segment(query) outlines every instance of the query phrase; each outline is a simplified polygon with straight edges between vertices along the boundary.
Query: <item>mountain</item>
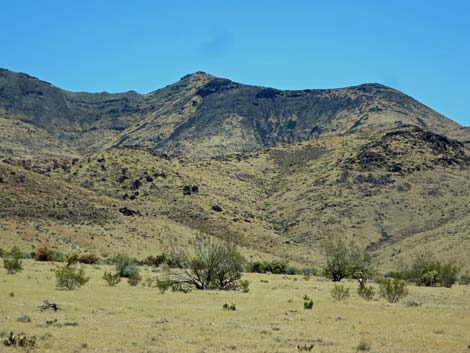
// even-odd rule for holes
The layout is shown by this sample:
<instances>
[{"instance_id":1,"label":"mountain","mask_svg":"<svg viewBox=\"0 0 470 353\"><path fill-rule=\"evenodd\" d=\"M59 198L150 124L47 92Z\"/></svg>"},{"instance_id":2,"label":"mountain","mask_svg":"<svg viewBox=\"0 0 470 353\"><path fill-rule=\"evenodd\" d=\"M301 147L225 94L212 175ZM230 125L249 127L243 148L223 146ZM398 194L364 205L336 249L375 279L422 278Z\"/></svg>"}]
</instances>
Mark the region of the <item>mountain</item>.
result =
<instances>
[{"instance_id":1,"label":"mountain","mask_svg":"<svg viewBox=\"0 0 470 353\"><path fill-rule=\"evenodd\" d=\"M438 133L444 134L461 129L459 125L404 94L391 88L376 83L338 89L286 91L240 84L200 72L185 76L178 82L156 91L141 95L133 91L118 94L102 93L77 93L65 91L28 75L0 69L0 124L5 127L1 131L12 131L12 120L18 125L16 144L11 138L5 137L9 144L1 146L4 154L21 155L28 148L33 155L42 150L51 152L61 149L63 155L82 155L112 147L138 148L161 153L197 158L245 152L278 145L304 141L324 136L370 131L384 131L392 127L413 125ZM50 141L51 149L47 151L47 146L37 146L46 139ZM34 130L35 139L28 131Z\"/></svg>"},{"instance_id":2,"label":"mountain","mask_svg":"<svg viewBox=\"0 0 470 353\"><path fill-rule=\"evenodd\" d=\"M470 168L469 131L399 91L377 84L369 84L341 89L288 91L244 85L199 72L185 77L175 84L144 95L133 92L120 94L67 92L29 76L5 71L0 71L0 151L2 158L0 165L0 248L15 244L26 247L45 243L64 251L89 249L103 255L124 252L140 257L166 249L170 238L186 243L193 231L201 228L216 236L234 238L248 256L286 258L296 263L318 266L323 260L319 246L326 240L344 238L354 240L371 251L384 271L426 248L469 269L470 235L467 230L470 219Z\"/></svg>"}]
</instances>

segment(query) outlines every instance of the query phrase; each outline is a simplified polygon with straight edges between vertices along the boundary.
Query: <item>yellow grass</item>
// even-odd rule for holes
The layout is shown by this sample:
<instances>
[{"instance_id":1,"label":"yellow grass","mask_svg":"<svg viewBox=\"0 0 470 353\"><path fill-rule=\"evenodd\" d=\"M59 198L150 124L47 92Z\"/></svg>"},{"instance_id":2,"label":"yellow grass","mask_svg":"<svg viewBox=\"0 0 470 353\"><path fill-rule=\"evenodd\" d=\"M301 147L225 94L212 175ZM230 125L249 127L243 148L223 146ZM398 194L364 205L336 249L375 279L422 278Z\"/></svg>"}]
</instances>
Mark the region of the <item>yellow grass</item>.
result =
<instances>
[{"instance_id":1,"label":"yellow grass","mask_svg":"<svg viewBox=\"0 0 470 353\"><path fill-rule=\"evenodd\" d=\"M70 291L55 289L54 264L25 261L25 270L17 275L9 275L2 269L0 273L0 333L12 331L38 337L34 352L281 352L299 352L298 346L313 347L312 352L355 352L361 340L371 345L371 352L468 352L470 341L470 287L456 286L450 289L410 287L410 296L423 305L411 308L404 304L406 300L397 304L388 304L382 298L367 302L355 295L355 282L345 282L352 294L345 302L336 302L330 297L331 282L315 277L308 280L297 276L247 274L243 276L251 282L249 293L226 291L193 291L187 294L168 292L160 295L158 289L145 286L130 287L125 280L115 287L109 287L101 277L107 266L87 266L86 271L91 277L91 281L79 290ZM41 311L36 307L45 299L58 303L63 308L59 312ZM313 310L304 310L303 295L309 295L314 301ZM228 312L221 309L224 303L235 303L238 310ZM148 268L142 268L144 278L158 276ZM31 316L31 323L21 323L16 320L21 315ZM1 352L14 352L14 348L0 347ZM76 321L80 326L65 326ZM55 323L49 325L45 323L56 319Z\"/></svg>"}]
</instances>

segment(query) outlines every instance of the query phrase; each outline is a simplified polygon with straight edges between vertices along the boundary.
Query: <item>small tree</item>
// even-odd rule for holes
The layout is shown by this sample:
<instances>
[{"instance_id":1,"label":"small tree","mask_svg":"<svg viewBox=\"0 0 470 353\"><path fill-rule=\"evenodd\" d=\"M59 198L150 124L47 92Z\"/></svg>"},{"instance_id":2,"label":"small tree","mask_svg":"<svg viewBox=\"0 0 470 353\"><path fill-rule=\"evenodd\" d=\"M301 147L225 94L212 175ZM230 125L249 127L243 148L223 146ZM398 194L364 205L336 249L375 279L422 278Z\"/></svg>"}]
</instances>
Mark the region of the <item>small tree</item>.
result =
<instances>
[{"instance_id":1,"label":"small tree","mask_svg":"<svg viewBox=\"0 0 470 353\"><path fill-rule=\"evenodd\" d=\"M326 257L326 265L324 271L325 276L329 277L333 282L338 282L345 278L351 274L350 251L348 247L344 241L340 240L334 242L327 243L324 245L324 249Z\"/></svg>"}]
</instances>

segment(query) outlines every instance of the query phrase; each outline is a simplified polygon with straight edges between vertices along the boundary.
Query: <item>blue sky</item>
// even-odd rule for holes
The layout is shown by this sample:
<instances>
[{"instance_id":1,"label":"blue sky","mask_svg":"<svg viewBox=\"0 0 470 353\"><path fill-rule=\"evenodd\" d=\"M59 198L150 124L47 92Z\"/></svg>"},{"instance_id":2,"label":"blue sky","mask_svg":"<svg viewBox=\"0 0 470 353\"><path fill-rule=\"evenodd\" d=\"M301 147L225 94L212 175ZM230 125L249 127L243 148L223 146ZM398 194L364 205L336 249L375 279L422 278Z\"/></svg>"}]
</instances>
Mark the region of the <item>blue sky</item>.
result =
<instances>
[{"instance_id":1,"label":"blue sky","mask_svg":"<svg viewBox=\"0 0 470 353\"><path fill-rule=\"evenodd\" d=\"M466 1L387 1L383 0L329 1L243 1L130 1L93 1L3 0L0 15L0 67L28 73L68 90L118 92L133 89L139 92L148 92L174 82L185 74L200 70L240 82L286 89L323 88L348 86L368 82L379 82L401 90L463 125L470 126L470 3Z\"/></svg>"}]
</instances>

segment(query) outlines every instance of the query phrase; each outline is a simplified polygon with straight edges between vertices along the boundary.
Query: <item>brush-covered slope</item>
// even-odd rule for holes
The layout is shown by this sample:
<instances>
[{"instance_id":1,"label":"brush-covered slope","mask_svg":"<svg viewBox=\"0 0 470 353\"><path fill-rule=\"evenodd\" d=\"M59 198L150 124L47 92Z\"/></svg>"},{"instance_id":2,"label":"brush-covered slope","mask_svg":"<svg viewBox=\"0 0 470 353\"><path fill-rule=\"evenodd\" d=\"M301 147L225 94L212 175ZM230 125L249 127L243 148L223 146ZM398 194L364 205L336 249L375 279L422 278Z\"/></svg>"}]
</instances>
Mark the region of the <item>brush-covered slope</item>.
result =
<instances>
[{"instance_id":1,"label":"brush-covered slope","mask_svg":"<svg viewBox=\"0 0 470 353\"><path fill-rule=\"evenodd\" d=\"M18 120L49 135L52 150L60 141L64 146L64 154L96 152L108 147L130 147L189 157L217 156L250 151L281 144L298 142L329 135L337 135L362 131L382 131L389 128L410 124L438 133L446 133L460 128L460 126L401 92L379 84L366 84L349 88L287 91L241 84L200 72L183 77L179 82L148 94L142 95L132 91L118 94L102 93L77 93L65 91L30 76L0 69L0 111L3 119ZM18 155L27 144L19 140L21 148L13 146L0 146L11 155Z\"/></svg>"},{"instance_id":2,"label":"brush-covered slope","mask_svg":"<svg viewBox=\"0 0 470 353\"><path fill-rule=\"evenodd\" d=\"M166 157L139 150L111 149L81 159L56 162L56 166L28 167L43 174L42 178L58 181L95 195L97 199L108 200L108 210L113 216L104 225L83 226L81 221L74 221L76 231L74 241L83 246L83 237L87 247L115 252L125 246L138 255L164 248L169 237L186 239L192 230L203 229L216 236L231 237L250 252L266 256L281 256L296 262L318 265L323 259L319 247L326 240L342 238L352 239L369 248L378 258L384 269L390 268L398 261L426 248L437 251L441 257L456 259L469 268L470 240L468 230L470 219L469 193L470 187L470 153L461 143L416 127L406 127L383 133L322 137L316 140L281 146L222 159L190 160ZM36 224L51 224L50 217L45 213L43 220L35 220ZM52 224L58 227L65 221L53 219ZM87 233L100 234L90 241ZM8 191L15 195L15 188Z\"/></svg>"}]
</instances>

